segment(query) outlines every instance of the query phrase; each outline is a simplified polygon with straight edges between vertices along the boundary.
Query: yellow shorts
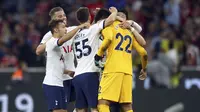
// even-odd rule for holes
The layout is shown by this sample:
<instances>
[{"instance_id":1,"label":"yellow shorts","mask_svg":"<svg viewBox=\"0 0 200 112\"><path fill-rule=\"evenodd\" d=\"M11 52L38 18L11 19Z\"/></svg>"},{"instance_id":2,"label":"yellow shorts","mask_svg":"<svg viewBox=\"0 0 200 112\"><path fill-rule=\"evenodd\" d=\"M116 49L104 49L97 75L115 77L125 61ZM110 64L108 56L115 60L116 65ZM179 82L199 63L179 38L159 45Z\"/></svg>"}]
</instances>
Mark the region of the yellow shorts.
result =
<instances>
[{"instance_id":1,"label":"yellow shorts","mask_svg":"<svg viewBox=\"0 0 200 112\"><path fill-rule=\"evenodd\" d=\"M115 102L124 103L132 103L132 76L131 74L119 73L110 73L106 74L103 74L101 79L99 89L98 100L103 99Z\"/></svg>"}]
</instances>

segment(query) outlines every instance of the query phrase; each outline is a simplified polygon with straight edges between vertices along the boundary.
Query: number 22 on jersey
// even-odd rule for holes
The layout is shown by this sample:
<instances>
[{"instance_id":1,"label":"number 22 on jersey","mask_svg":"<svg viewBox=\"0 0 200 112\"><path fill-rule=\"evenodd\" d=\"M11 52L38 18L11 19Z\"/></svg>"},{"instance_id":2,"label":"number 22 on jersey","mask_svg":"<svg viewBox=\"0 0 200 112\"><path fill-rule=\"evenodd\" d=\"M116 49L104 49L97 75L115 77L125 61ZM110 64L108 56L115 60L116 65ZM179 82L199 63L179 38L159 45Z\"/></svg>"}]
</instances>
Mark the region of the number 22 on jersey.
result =
<instances>
[{"instance_id":1,"label":"number 22 on jersey","mask_svg":"<svg viewBox=\"0 0 200 112\"><path fill-rule=\"evenodd\" d=\"M116 39L120 39L120 41L115 48L115 50L124 51L128 52L126 53L131 53L130 46L131 48L132 39L129 35L123 36L119 33L118 34L117 32ZM128 41L128 43L124 49L122 46L122 45L124 41Z\"/></svg>"}]
</instances>

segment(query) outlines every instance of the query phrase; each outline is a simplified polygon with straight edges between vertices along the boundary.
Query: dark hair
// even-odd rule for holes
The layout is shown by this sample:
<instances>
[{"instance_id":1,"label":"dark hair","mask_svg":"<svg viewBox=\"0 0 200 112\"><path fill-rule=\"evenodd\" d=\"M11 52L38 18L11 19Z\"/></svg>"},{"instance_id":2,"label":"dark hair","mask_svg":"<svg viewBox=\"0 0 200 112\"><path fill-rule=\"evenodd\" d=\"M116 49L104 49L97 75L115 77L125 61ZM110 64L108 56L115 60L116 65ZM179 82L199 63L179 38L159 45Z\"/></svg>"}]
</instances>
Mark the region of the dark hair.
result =
<instances>
[{"instance_id":1,"label":"dark hair","mask_svg":"<svg viewBox=\"0 0 200 112\"><path fill-rule=\"evenodd\" d=\"M87 22L89 18L89 13L90 15L89 10L87 7L80 7L76 12L76 17L78 22L83 23Z\"/></svg>"},{"instance_id":2,"label":"dark hair","mask_svg":"<svg viewBox=\"0 0 200 112\"><path fill-rule=\"evenodd\" d=\"M128 11L125 9L119 9L118 12L124 13L126 15L126 19L128 19Z\"/></svg>"},{"instance_id":3,"label":"dark hair","mask_svg":"<svg viewBox=\"0 0 200 112\"><path fill-rule=\"evenodd\" d=\"M59 23L63 23L63 20L53 20L49 21L49 24L48 25L52 34L54 33L54 29Z\"/></svg>"},{"instance_id":4,"label":"dark hair","mask_svg":"<svg viewBox=\"0 0 200 112\"><path fill-rule=\"evenodd\" d=\"M95 23L100 20L103 19L107 18L107 16L108 18L111 13L106 9L105 8L101 8L97 13L95 16L95 20L94 18Z\"/></svg>"},{"instance_id":5,"label":"dark hair","mask_svg":"<svg viewBox=\"0 0 200 112\"><path fill-rule=\"evenodd\" d=\"M56 12L61 11L63 11L63 8L59 7L55 7L51 9L49 13L49 16L52 18Z\"/></svg>"}]
</instances>

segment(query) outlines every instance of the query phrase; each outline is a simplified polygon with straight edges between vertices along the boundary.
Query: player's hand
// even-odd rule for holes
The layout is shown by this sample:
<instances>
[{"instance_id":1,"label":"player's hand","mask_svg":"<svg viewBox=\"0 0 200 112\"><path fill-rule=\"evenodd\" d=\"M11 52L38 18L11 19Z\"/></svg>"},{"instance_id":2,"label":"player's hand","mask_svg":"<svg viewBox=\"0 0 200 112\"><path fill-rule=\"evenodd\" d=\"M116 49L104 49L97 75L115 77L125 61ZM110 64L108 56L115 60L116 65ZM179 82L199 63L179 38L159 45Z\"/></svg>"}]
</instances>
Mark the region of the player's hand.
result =
<instances>
[{"instance_id":1,"label":"player's hand","mask_svg":"<svg viewBox=\"0 0 200 112\"><path fill-rule=\"evenodd\" d=\"M142 69L140 73L139 79L141 80L145 80L147 77L147 75L146 70Z\"/></svg>"},{"instance_id":2,"label":"player's hand","mask_svg":"<svg viewBox=\"0 0 200 112\"><path fill-rule=\"evenodd\" d=\"M122 22L127 21L125 19L119 16L116 16L116 18L117 20Z\"/></svg>"},{"instance_id":3,"label":"player's hand","mask_svg":"<svg viewBox=\"0 0 200 112\"><path fill-rule=\"evenodd\" d=\"M90 24L91 23L86 23L82 24L78 26L80 29L83 28L89 28Z\"/></svg>"},{"instance_id":4,"label":"player's hand","mask_svg":"<svg viewBox=\"0 0 200 112\"><path fill-rule=\"evenodd\" d=\"M95 62L95 66L97 66L99 68L104 69L104 63L101 61L102 57L97 55L97 53L94 58Z\"/></svg>"},{"instance_id":5,"label":"player's hand","mask_svg":"<svg viewBox=\"0 0 200 112\"><path fill-rule=\"evenodd\" d=\"M74 77L75 72L71 72L68 74L70 77Z\"/></svg>"},{"instance_id":6,"label":"player's hand","mask_svg":"<svg viewBox=\"0 0 200 112\"><path fill-rule=\"evenodd\" d=\"M114 7L110 7L109 10L111 13L116 12L118 12L118 10Z\"/></svg>"},{"instance_id":7,"label":"player's hand","mask_svg":"<svg viewBox=\"0 0 200 112\"><path fill-rule=\"evenodd\" d=\"M101 8L96 8L93 12L94 15L98 14L97 13L100 9Z\"/></svg>"},{"instance_id":8,"label":"player's hand","mask_svg":"<svg viewBox=\"0 0 200 112\"><path fill-rule=\"evenodd\" d=\"M72 71L66 69L65 71L64 69L64 74L66 74L72 77L74 77L74 73L76 72Z\"/></svg>"},{"instance_id":9,"label":"player's hand","mask_svg":"<svg viewBox=\"0 0 200 112\"><path fill-rule=\"evenodd\" d=\"M131 25L126 21L124 21L120 23L119 26L124 29L131 29Z\"/></svg>"}]
</instances>

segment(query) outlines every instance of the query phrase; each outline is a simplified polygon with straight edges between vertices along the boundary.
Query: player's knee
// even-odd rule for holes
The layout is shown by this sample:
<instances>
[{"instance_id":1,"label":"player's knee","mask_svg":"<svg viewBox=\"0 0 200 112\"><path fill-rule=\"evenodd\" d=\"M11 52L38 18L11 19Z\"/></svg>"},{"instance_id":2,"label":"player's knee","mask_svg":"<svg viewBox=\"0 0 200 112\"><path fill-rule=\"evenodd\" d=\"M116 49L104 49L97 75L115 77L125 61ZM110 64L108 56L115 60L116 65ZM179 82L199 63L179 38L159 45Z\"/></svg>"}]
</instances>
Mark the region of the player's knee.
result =
<instances>
[{"instance_id":1,"label":"player's knee","mask_svg":"<svg viewBox=\"0 0 200 112\"><path fill-rule=\"evenodd\" d=\"M122 103L121 106L124 112L129 111L127 110L132 110L132 104L130 103Z\"/></svg>"},{"instance_id":2,"label":"player's knee","mask_svg":"<svg viewBox=\"0 0 200 112\"><path fill-rule=\"evenodd\" d=\"M98 100L98 105L110 105L110 102L106 100L100 99L102 100Z\"/></svg>"},{"instance_id":3,"label":"player's knee","mask_svg":"<svg viewBox=\"0 0 200 112\"><path fill-rule=\"evenodd\" d=\"M96 108L91 108L91 112L98 112L98 109Z\"/></svg>"}]
</instances>

